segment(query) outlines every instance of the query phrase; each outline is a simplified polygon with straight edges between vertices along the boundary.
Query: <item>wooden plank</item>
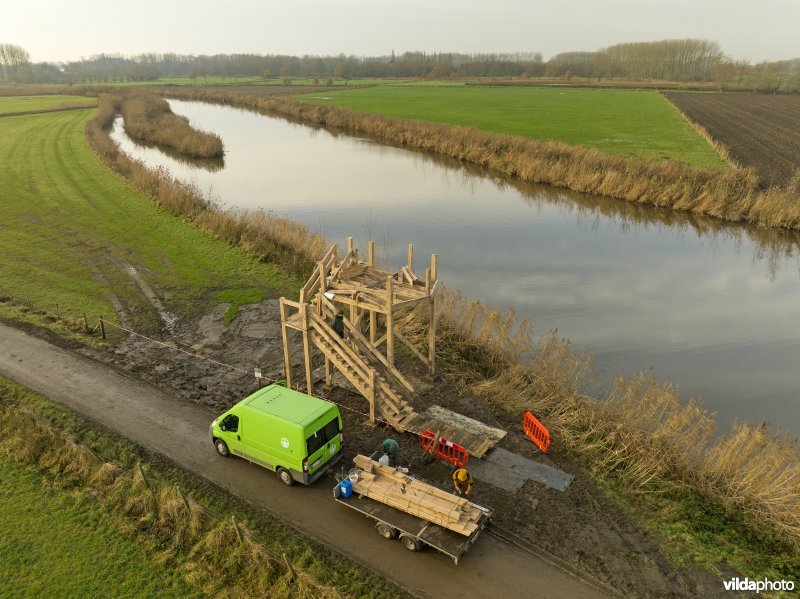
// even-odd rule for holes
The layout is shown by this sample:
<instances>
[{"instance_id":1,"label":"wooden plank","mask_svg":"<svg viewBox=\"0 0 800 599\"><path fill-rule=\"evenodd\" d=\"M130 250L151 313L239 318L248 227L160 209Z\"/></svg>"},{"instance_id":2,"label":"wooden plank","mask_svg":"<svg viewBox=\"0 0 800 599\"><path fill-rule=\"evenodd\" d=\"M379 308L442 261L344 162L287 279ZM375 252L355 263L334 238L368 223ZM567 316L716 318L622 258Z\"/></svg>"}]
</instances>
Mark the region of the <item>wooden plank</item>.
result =
<instances>
[{"instance_id":1,"label":"wooden plank","mask_svg":"<svg viewBox=\"0 0 800 599\"><path fill-rule=\"evenodd\" d=\"M308 326L309 318L308 306L304 305L301 308L301 312L305 327L303 334L304 356L306 371L306 378L307 388L306 393L313 395L312 366Z\"/></svg>"},{"instance_id":2,"label":"wooden plank","mask_svg":"<svg viewBox=\"0 0 800 599\"><path fill-rule=\"evenodd\" d=\"M469 535L476 530L477 524L484 512L466 500L401 473L394 468L383 466L365 456L357 456L353 461L363 470L353 487L357 494L366 496L464 535Z\"/></svg>"},{"instance_id":3,"label":"wooden plank","mask_svg":"<svg viewBox=\"0 0 800 599\"><path fill-rule=\"evenodd\" d=\"M428 361L417 348L414 347L399 331L395 331L395 337L400 341L414 353L426 366L430 366Z\"/></svg>"},{"instance_id":4,"label":"wooden plank","mask_svg":"<svg viewBox=\"0 0 800 599\"><path fill-rule=\"evenodd\" d=\"M387 360L391 366L394 366L394 329L393 306L393 280L390 276L385 279L387 284L386 293L386 331L387 347L386 356Z\"/></svg>"},{"instance_id":5,"label":"wooden plank","mask_svg":"<svg viewBox=\"0 0 800 599\"><path fill-rule=\"evenodd\" d=\"M284 355L284 371L287 387L292 389L293 377L291 361L291 339L287 329L286 305L285 298L281 297L279 301L279 307L282 326L281 327Z\"/></svg>"},{"instance_id":6,"label":"wooden plank","mask_svg":"<svg viewBox=\"0 0 800 599\"><path fill-rule=\"evenodd\" d=\"M429 375L432 376L435 374L435 357L436 335L437 322L436 321L437 316L435 302L435 296L431 295L430 312L429 338L428 343L428 359Z\"/></svg>"}]
</instances>

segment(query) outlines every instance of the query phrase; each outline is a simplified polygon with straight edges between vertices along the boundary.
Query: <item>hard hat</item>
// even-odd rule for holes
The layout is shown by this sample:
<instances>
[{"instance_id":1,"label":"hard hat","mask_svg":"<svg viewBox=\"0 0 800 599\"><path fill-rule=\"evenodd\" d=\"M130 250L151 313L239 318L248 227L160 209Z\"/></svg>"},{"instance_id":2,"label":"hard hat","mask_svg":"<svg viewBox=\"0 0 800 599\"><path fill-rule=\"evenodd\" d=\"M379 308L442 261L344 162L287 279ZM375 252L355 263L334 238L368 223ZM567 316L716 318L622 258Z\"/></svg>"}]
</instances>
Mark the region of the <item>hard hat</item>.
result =
<instances>
[{"instance_id":1,"label":"hard hat","mask_svg":"<svg viewBox=\"0 0 800 599\"><path fill-rule=\"evenodd\" d=\"M468 478L468 474L467 470L463 469L460 469L457 474L457 476L458 480L462 481L466 481Z\"/></svg>"}]
</instances>

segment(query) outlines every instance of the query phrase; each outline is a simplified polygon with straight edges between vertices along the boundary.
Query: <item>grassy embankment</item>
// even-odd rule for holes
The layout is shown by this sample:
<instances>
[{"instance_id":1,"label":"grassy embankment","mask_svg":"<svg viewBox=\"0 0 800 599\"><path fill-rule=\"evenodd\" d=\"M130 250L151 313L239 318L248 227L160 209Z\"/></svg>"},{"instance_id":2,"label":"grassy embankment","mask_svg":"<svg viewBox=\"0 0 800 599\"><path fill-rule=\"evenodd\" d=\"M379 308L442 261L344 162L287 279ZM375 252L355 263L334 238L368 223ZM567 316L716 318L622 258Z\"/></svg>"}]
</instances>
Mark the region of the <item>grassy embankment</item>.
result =
<instances>
[{"instance_id":1,"label":"grassy embankment","mask_svg":"<svg viewBox=\"0 0 800 599\"><path fill-rule=\"evenodd\" d=\"M542 141L526 137L485 132L472 127L452 126L420 120L402 119L301 102L291 97L278 97L239 92L233 88L221 89L170 88L162 90L171 97L221 103L328 127L413 149L435 153L487 168L491 171L527 182L548 184L584 193L701 214L732 222L749 222L762 226L800 230L800 179L784 187L760 191L755 171L695 167L675 160L652 160L622 156L557 141ZM429 93L468 91L443 88ZM676 114L681 126L692 129ZM481 90L484 94L502 90Z\"/></svg>"},{"instance_id":2,"label":"grassy embankment","mask_svg":"<svg viewBox=\"0 0 800 599\"><path fill-rule=\"evenodd\" d=\"M139 289L128 268L133 267L146 283L158 292L166 308L182 317L207 310L217 292L226 291L226 300L236 304L260 291L272 297L293 292L299 282L266 260L260 260L217 240L180 219L169 216L149 199L100 164L87 146L84 131L93 111L73 110L0 119L0 189L0 211L3 215L3 225L0 229L0 296L12 295L23 300L19 306L0 301L0 318L16 318L23 321L56 328L61 335L83 327L83 312L95 323L99 314L115 320L120 312L123 319L144 329L157 324L158 314ZM192 192L191 188L172 182L170 197ZM57 312L69 326L52 318Z\"/></svg>"},{"instance_id":3,"label":"grassy embankment","mask_svg":"<svg viewBox=\"0 0 800 599\"><path fill-rule=\"evenodd\" d=\"M51 111L90 107L96 106L96 99L78 96L56 95L40 96L26 96L0 97L0 116L5 116L26 114Z\"/></svg>"},{"instance_id":4,"label":"grassy embankment","mask_svg":"<svg viewBox=\"0 0 800 599\"><path fill-rule=\"evenodd\" d=\"M152 456L144 459L141 449L0 376L0 469L4 480L15 480L0 491L5 506L0 517L0 557L0 573L20 596L109 596L322 597L398 597L403 592L345 559L309 541L268 516L254 510L198 478Z\"/></svg>"}]
</instances>

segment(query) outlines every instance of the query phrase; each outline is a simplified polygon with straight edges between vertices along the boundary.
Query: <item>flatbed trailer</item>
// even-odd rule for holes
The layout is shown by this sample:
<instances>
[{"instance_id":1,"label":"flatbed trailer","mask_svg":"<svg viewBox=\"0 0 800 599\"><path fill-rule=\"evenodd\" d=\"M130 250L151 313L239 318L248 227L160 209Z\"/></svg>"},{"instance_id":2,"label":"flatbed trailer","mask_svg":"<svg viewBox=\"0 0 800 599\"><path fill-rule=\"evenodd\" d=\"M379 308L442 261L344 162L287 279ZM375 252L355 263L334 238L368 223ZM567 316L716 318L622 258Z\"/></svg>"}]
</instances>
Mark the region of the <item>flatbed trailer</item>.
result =
<instances>
[{"instance_id":1,"label":"flatbed trailer","mask_svg":"<svg viewBox=\"0 0 800 599\"><path fill-rule=\"evenodd\" d=\"M489 509L470 502L475 507L479 509L482 513L475 529L469 536L463 535L365 496L360 496L354 492L348 497L343 496L340 482L334 489L334 500L374 520L378 534L387 539L399 539L405 548L411 551L419 551L425 546L429 546L450 557L456 564L475 542L482 531L490 521L492 513Z\"/></svg>"}]
</instances>

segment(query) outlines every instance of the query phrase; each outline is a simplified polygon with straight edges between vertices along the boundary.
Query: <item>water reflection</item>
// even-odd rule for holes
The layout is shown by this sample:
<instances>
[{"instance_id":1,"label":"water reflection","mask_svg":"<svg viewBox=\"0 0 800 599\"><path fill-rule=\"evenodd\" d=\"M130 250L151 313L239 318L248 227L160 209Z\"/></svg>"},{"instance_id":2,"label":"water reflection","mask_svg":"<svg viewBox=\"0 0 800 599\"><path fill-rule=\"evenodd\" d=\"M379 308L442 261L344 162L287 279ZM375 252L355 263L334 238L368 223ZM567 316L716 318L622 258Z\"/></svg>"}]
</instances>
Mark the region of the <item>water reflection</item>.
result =
<instances>
[{"instance_id":1,"label":"water reflection","mask_svg":"<svg viewBox=\"0 0 800 599\"><path fill-rule=\"evenodd\" d=\"M653 367L659 377L682 384L685 394L701 394L726 428L737 416L753 420L769 419L800 432L800 414L797 409L800 381L793 375L800 355L798 234L725 223L699 216L578 194L547 186L529 184L494 175L458 161L422 154L220 106L172 101L173 111L188 116L193 125L220 134L226 149L226 167L214 174L179 163L155 150L131 144L118 127L114 134L126 151L194 183L225 206L247 208L262 207L303 222L341 244L347 235L374 239L395 268L404 261L406 242L413 242L418 259L437 251L441 279L492 305L507 306L533 318L540 333L557 327L561 334L594 351L599 369L633 372Z\"/></svg>"}]
</instances>

